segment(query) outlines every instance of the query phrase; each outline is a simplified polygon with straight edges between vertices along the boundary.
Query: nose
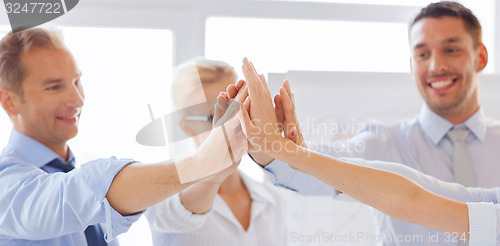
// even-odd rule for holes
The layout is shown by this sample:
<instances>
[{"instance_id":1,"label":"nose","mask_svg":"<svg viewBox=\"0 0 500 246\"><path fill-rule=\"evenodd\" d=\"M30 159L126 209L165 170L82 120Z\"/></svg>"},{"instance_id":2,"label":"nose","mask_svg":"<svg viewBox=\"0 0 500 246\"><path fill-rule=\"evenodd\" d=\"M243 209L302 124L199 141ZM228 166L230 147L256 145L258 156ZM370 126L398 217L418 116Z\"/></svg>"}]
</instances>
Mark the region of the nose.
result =
<instances>
[{"instance_id":1,"label":"nose","mask_svg":"<svg viewBox=\"0 0 500 246\"><path fill-rule=\"evenodd\" d=\"M76 108L80 108L83 107L84 103L85 96L84 95L83 88L78 83L77 85L73 84L70 88L67 97L67 106Z\"/></svg>"},{"instance_id":2,"label":"nose","mask_svg":"<svg viewBox=\"0 0 500 246\"><path fill-rule=\"evenodd\" d=\"M439 54L440 53L435 52L431 57L429 67L430 72L433 73L438 74L446 72L448 69L446 61L444 56Z\"/></svg>"}]
</instances>

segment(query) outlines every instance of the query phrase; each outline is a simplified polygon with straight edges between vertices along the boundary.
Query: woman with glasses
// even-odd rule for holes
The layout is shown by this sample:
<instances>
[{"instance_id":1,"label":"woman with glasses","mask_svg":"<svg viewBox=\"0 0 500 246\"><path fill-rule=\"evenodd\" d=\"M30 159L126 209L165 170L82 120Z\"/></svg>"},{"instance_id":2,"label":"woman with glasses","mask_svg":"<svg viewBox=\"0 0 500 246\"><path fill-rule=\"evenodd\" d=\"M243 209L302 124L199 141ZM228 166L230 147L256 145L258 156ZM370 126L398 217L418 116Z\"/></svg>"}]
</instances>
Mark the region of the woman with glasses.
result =
<instances>
[{"instance_id":1,"label":"woman with glasses","mask_svg":"<svg viewBox=\"0 0 500 246\"><path fill-rule=\"evenodd\" d=\"M150 225L154 245L285 245L287 205L284 200L283 190L268 184L262 184L254 181L237 170L234 165L229 170L213 176L189 188L148 210L146 215ZM183 132L191 138L196 146L200 146L211 131L214 115L226 110L229 105L223 98L235 96L242 85L243 81L233 84L237 80L237 76L233 68L224 62L201 59L195 59L176 68L173 79L171 92L174 104L180 115L178 123ZM218 107L214 110L216 97L220 97ZM243 92L238 97L244 97Z\"/></svg>"}]
</instances>

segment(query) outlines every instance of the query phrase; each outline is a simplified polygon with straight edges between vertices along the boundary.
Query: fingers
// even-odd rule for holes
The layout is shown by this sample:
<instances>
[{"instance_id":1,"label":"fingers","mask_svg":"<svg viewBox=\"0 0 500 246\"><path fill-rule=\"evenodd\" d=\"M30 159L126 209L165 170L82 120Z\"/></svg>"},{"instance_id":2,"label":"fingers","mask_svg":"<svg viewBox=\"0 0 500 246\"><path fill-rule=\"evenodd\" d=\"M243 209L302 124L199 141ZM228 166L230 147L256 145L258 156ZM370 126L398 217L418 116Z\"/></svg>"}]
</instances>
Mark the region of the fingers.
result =
<instances>
[{"instance_id":1,"label":"fingers","mask_svg":"<svg viewBox=\"0 0 500 246\"><path fill-rule=\"evenodd\" d=\"M248 60L245 57L244 61L244 65L243 63L242 70L244 75L247 83L246 82L249 92L250 96L255 97L259 95L259 89L260 83L258 78L257 77L255 72L251 72L249 67L250 67Z\"/></svg>"},{"instance_id":2,"label":"fingers","mask_svg":"<svg viewBox=\"0 0 500 246\"><path fill-rule=\"evenodd\" d=\"M262 74L259 75L259 76L262 82L267 86L267 82L264 75Z\"/></svg>"},{"instance_id":3,"label":"fingers","mask_svg":"<svg viewBox=\"0 0 500 246\"><path fill-rule=\"evenodd\" d=\"M220 99L226 99L227 97L227 93L225 92L220 92L218 96L217 97L218 101Z\"/></svg>"},{"instance_id":4,"label":"fingers","mask_svg":"<svg viewBox=\"0 0 500 246\"><path fill-rule=\"evenodd\" d=\"M245 81L244 80L240 80L235 83L235 84L238 90L240 90L245 83Z\"/></svg>"},{"instance_id":5,"label":"fingers","mask_svg":"<svg viewBox=\"0 0 500 246\"><path fill-rule=\"evenodd\" d=\"M238 93L238 89L235 84L230 84L226 89L227 94L229 99L233 99L237 94Z\"/></svg>"},{"instance_id":6,"label":"fingers","mask_svg":"<svg viewBox=\"0 0 500 246\"><path fill-rule=\"evenodd\" d=\"M248 89L246 88L246 84L244 80L238 80L240 81L236 82L235 87L237 90L237 95L236 93L233 97L232 94L229 98L229 99L233 99L233 98L241 104L242 104L248 95Z\"/></svg>"},{"instance_id":7,"label":"fingers","mask_svg":"<svg viewBox=\"0 0 500 246\"><path fill-rule=\"evenodd\" d=\"M227 110L228 104L228 100L226 96L222 91L217 98L217 103L219 106L222 113L224 115Z\"/></svg>"},{"instance_id":8,"label":"fingers","mask_svg":"<svg viewBox=\"0 0 500 246\"><path fill-rule=\"evenodd\" d=\"M247 84L249 91L250 96L257 100L262 101L265 105L268 101L272 106L272 100L267 83L264 76L257 73L253 65L249 62L246 57L243 62L244 63L242 68Z\"/></svg>"},{"instance_id":9,"label":"fingers","mask_svg":"<svg viewBox=\"0 0 500 246\"><path fill-rule=\"evenodd\" d=\"M237 94L234 99L236 101L241 104L245 101L248 96L248 91L246 83L243 83L242 87L239 89Z\"/></svg>"},{"instance_id":10,"label":"fingers","mask_svg":"<svg viewBox=\"0 0 500 246\"><path fill-rule=\"evenodd\" d=\"M283 131L283 126L285 123L285 118L282 103L281 96L280 94L276 94L274 98L275 107L275 111L278 123L280 124L281 131Z\"/></svg>"},{"instance_id":11,"label":"fingers","mask_svg":"<svg viewBox=\"0 0 500 246\"><path fill-rule=\"evenodd\" d=\"M244 105L238 113L238 117L240 121L243 132L248 139L251 138L250 133L255 127L249 115L248 110L246 110L247 106L246 104L249 104L249 101L245 101Z\"/></svg>"},{"instance_id":12,"label":"fingers","mask_svg":"<svg viewBox=\"0 0 500 246\"><path fill-rule=\"evenodd\" d=\"M288 80L286 80L283 82L283 86L286 90L291 99L292 101L293 99L293 95L291 91L290 84Z\"/></svg>"},{"instance_id":13,"label":"fingers","mask_svg":"<svg viewBox=\"0 0 500 246\"><path fill-rule=\"evenodd\" d=\"M292 102L290 97L287 92L287 91L283 86L280 90L282 104L285 122L287 124L284 126L285 136L289 137L288 136L292 133L291 132L292 127L296 127L295 122L296 124L295 114L294 114Z\"/></svg>"},{"instance_id":14,"label":"fingers","mask_svg":"<svg viewBox=\"0 0 500 246\"><path fill-rule=\"evenodd\" d=\"M300 144L298 142L299 138L298 140L298 132L296 127L294 125L293 128L292 126L288 132L288 134L287 138L291 140L296 144Z\"/></svg>"},{"instance_id":15,"label":"fingers","mask_svg":"<svg viewBox=\"0 0 500 246\"><path fill-rule=\"evenodd\" d=\"M247 110L249 113L250 111L250 107L251 101L250 97L247 97L247 98L243 104L243 108Z\"/></svg>"}]
</instances>

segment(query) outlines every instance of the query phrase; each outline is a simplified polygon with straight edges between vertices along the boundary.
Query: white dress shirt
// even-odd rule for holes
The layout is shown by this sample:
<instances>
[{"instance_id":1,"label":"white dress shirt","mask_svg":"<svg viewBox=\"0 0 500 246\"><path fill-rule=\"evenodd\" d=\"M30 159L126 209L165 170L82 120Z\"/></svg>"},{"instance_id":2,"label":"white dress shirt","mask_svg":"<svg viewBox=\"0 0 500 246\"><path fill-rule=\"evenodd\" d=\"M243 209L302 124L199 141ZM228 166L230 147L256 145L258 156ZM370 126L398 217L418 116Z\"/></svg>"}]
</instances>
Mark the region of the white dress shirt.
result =
<instances>
[{"instance_id":1,"label":"white dress shirt","mask_svg":"<svg viewBox=\"0 0 500 246\"><path fill-rule=\"evenodd\" d=\"M469 233L470 235L469 246L485 246L500 245L499 237L500 229L500 205L491 203L468 203L469 223Z\"/></svg>"},{"instance_id":2,"label":"white dress shirt","mask_svg":"<svg viewBox=\"0 0 500 246\"><path fill-rule=\"evenodd\" d=\"M282 190L271 185L258 183L240 173L242 179L250 194L252 200L251 207L251 218L249 228L245 231L221 196L217 194L211 210L204 214L193 214L182 205L179 194L173 196L149 209L146 214L152 233L153 245L163 245L192 246L199 245L210 246L237 245L246 246L267 245L271 246L286 245L288 207Z\"/></svg>"},{"instance_id":3,"label":"white dress shirt","mask_svg":"<svg viewBox=\"0 0 500 246\"><path fill-rule=\"evenodd\" d=\"M419 116L413 119L403 121L391 126L380 123L371 123L361 132L348 141L332 146L308 146L312 149L331 156L340 157L357 157L369 160L377 160L400 163L442 180L450 182L454 181L452 156L453 152L453 144L446 134L454 125L424 106ZM473 166L477 186L486 188L500 186L500 180L497 175L500 171L500 152L498 148L500 144L500 123L486 118L481 108L466 121L456 127L467 127L471 133L466 140ZM307 195L329 195L335 193L331 187L308 175L293 170L285 163L278 161L274 161L265 168L272 174L270 178L277 185L291 189ZM441 241L434 243L428 240L430 235L438 234L438 239L444 239L445 235L429 228L399 221L391 218L379 212L375 212L374 221L378 235L394 238L401 235L420 235L427 240L421 243L406 243L386 242L385 245L457 245L459 244Z\"/></svg>"}]
</instances>

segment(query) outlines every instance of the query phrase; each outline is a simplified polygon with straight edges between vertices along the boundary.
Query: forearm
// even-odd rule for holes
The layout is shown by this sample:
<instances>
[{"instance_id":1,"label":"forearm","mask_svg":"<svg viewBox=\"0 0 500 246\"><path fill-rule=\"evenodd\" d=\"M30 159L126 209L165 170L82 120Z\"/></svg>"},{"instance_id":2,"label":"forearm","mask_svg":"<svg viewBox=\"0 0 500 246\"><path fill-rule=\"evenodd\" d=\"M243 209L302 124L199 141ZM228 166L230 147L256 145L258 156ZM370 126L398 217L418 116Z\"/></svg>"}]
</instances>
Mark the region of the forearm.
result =
<instances>
[{"instance_id":1,"label":"forearm","mask_svg":"<svg viewBox=\"0 0 500 246\"><path fill-rule=\"evenodd\" d=\"M310 151L300 147L289 149L284 153L277 153L276 158L286 162L315 177L344 193L397 219L430 227L438 230L462 233L468 231L468 219L467 208L465 204L441 197L427 191L415 183L397 174L351 164L344 162L340 160Z\"/></svg>"},{"instance_id":2,"label":"forearm","mask_svg":"<svg viewBox=\"0 0 500 246\"><path fill-rule=\"evenodd\" d=\"M184 190L180 194L180 199L182 204L186 209L195 214L203 214L208 212L211 208L216 195L218 191L220 186L220 182L216 181L205 181L194 185Z\"/></svg>"},{"instance_id":3,"label":"forearm","mask_svg":"<svg viewBox=\"0 0 500 246\"><path fill-rule=\"evenodd\" d=\"M136 213L142 211L151 206L179 192L190 185L192 183L187 183L181 184L176 168L176 165L172 162L166 162L168 163L150 164L133 163L124 167L115 177L108 191L106 196L111 206L122 215L127 215ZM190 158L181 161L189 163L194 161Z\"/></svg>"}]
</instances>

